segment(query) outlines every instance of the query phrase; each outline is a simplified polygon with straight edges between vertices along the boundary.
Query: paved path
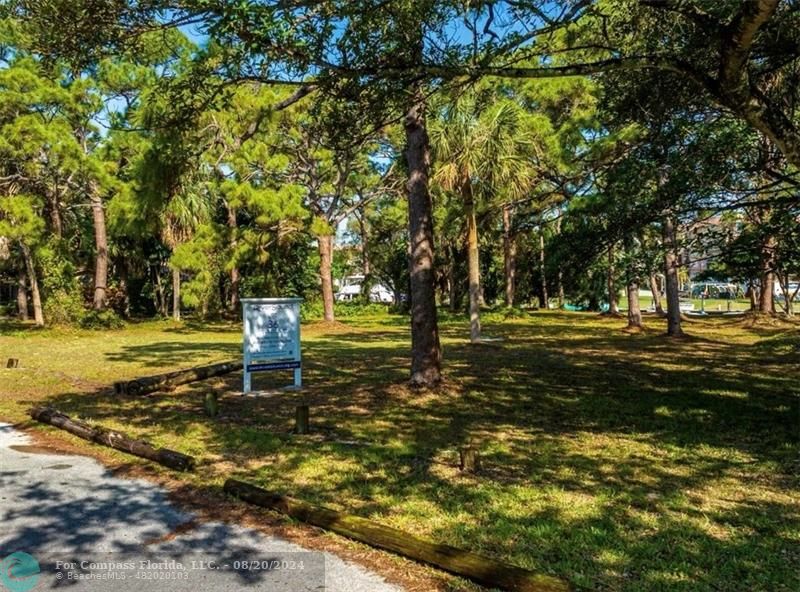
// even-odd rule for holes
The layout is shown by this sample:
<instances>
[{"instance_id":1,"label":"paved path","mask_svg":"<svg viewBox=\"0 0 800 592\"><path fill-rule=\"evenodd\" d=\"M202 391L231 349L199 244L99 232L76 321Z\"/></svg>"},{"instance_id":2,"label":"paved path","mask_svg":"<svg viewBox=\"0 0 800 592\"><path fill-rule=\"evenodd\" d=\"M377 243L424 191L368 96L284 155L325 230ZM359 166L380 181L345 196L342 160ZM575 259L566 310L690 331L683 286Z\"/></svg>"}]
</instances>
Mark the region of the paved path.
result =
<instances>
[{"instance_id":1,"label":"paved path","mask_svg":"<svg viewBox=\"0 0 800 592\"><path fill-rule=\"evenodd\" d=\"M171 504L162 488L146 481L116 478L95 460L87 457L34 453L24 449L30 443L25 435L0 422L0 562L11 553L21 551L32 555L40 565L41 574L26 578L24 557L11 572L20 576L10 585L3 579L11 560L0 566L0 589L15 587L12 592L48 589L57 585L72 584L70 590L126 591L157 590L189 592L233 591L247 589L275 592L399 592L398 588L365 569L328 554L307 551L298 545L245 528L217 522L201 522L183 529L194 517Z\"/></svg>"}]
</instances>

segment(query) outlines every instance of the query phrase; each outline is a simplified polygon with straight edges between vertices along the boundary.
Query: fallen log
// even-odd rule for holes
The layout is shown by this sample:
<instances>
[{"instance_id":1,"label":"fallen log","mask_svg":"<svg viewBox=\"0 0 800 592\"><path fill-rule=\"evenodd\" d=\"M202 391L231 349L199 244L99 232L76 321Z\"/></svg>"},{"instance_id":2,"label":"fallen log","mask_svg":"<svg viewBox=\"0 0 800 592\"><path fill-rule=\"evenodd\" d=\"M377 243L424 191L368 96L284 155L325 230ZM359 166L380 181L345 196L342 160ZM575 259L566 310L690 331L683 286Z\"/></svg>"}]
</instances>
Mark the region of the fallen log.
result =
<instances>
[{"instance_id":1,"label":"fallen log","mask_svg":"<svg viewBox=\"0 0 800 592\"><path fill-rule=\"evenodd\" d=\"M498 588L514 592L564 592L570 590L569 584L550 576L540 574L475 553L417 538L397 529L376 523L367 519L336 511L271 492L236 479L228 479L223 486L225 492L246 502L280 512L298 520L329 530L372 546L393 552L413 560L431 565L491 588Z\"/></svg>"},{"instance_id":2,"label":"fallen log","mask_svg":"<svg viewBox=\"0 0 800 592\"><path fill-rule=\"evenodd\" d=\"M136 379L129 381L121 381L114 384L115 393L119 395L145 395L160 391L170 391L181 385L231 373L242 369L244 365L240 362L224 362L211 365L187 369L164 374Z\"/></svg>"},{"instance_id":3,"label":"fallen log","mask_svg":"<svg viewBox=\"0 0 800 592\"><path fill-rule=\"evenodd\" d=\"M150 460L179 471L190 471L194 469L196 463L193 457L165 448L156 448L147 442L140 440L135 440L119 432L98 427L94 427L84 422L72 419L68 416L52 408L46 407L35 407L28 412L32 418L39 422L55 426L86 440L109 447Z\"/></svg>"}]
</instances>

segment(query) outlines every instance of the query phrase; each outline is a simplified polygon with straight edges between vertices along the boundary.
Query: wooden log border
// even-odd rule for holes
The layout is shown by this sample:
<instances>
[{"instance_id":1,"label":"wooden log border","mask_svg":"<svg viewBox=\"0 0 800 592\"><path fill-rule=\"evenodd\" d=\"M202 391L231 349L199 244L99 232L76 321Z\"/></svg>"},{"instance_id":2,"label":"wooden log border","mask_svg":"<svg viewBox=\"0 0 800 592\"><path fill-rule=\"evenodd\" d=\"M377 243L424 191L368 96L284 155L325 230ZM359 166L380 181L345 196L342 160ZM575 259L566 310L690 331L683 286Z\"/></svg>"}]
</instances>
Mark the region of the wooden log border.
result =
<instances>
[{"instance_id":1,"label":"wooden log border","mask_svg":"<svg viewBox=\"0 0 800 592\"><path fill-rule=\"evenodd\" d=\"M166 448L157 448L145 441L133 439L120 432L92 426L84 422L72 419L68 416L50 407L35 407L28 412L34 420L57 427L86 440L150 460L179 471L192 471L196 465L195 458Z\"/></svg>"},{"instance_id":2,"label":"wooden log border","mask_svg":"<svg viewBox=\"0 0 800 592\"><path fill-rule=\"evenodd\" d=\"M170 391L181 385L235 372L243 368L242 362L231 361L187 369L174 372L126 381L121 381L114 383L115 395L131 395L138 396L145 395L160 391Z\"/></svg>"},{"instance_id":3,"label":"wooden log border","mask_svg":"<svg viewBox=\"0 0 800 592\"><path fill-rule=\"evenodd\" d=\"M224 492L252 504L280 512L296 519L337 533L372 546L393 552L413 560L431 565L491 588L498 588L514 592L565 592L571 590L568 584L553 577L537 573L475 553L417 538L397 529L380 524L367 519L336 511L272 492L235 479L228 479L224 484Z\"/></svg>"}]
</instances>

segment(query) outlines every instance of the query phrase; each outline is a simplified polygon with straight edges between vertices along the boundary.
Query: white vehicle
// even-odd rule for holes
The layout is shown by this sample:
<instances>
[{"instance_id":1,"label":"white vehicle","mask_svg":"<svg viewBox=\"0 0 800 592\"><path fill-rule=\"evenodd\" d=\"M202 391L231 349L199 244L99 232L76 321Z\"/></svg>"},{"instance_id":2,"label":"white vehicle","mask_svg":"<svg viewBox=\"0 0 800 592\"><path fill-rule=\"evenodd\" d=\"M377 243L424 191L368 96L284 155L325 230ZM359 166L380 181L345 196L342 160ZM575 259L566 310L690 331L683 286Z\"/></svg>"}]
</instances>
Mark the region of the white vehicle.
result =
<instances>
[{"instance_id":1,"label":"white vehicle","mask_svg":"<svg viewBox=\"0 0 800 592\"><path fill-rule=\"evenodd\" d=\"M335 298L337 302L351 302L360 300L362 295L362 286L365 279L363 275L347 276L342 282L340 290L336 293ZM390 304L394 303L394 295L389 289L380 284L375 284L370 288L369 301L375 303Z\"/></svg>"}]
</instances>

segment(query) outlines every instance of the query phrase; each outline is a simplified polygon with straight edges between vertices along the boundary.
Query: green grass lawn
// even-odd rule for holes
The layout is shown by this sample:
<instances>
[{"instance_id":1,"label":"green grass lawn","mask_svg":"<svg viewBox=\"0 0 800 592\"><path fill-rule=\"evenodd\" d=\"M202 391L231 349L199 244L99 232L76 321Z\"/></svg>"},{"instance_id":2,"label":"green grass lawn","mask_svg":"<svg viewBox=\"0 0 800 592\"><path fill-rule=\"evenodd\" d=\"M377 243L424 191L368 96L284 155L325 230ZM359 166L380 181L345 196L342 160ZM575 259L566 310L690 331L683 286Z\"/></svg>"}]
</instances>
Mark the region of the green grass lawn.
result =
<instances>
[{"instance_id":1,"label":"green grass lawn","mask_svg":"<svg viewBox=\"0 0 800 592\"><path fill-rule=\"evenodd\" d=\"M485 333L504 342L474 347L465 342L469 330L463 318L447 317L441 322L448 382L438 393L406 389L409 336L405 317L375 316L334 325L310 324L304 326L305 398L310 404L315 433L304 438L290 435L299 394L272 394L258 398L240 397L241 374L142 399L113 397L112 381L239 356L239 326L147 323L101 332L36 331L9 323L0 326L0 359L20 357L22 369L0 371L0 419L18 422L33 403L47 401L61 409L199 457L204 464L188 482L218 485L230 475L305 499L366 516L432 539L488 554L569 580L579 588L636 591L797 591L800 587L800 334L797 325L734 319L695 320L686 324L687 340L670 341L662 336L664 321L649 316L645 334L624 334L624 321L591 314L549 311L508 317L496 312L485 317ZM484 469L478 476L459 473L457 448L469 440L482 449ZM203 396L211 387L222 394L220 416L213 420L203 414ZM259 376L255 386L271 386L287 376Z\"/></svg>"}]
</instances>

